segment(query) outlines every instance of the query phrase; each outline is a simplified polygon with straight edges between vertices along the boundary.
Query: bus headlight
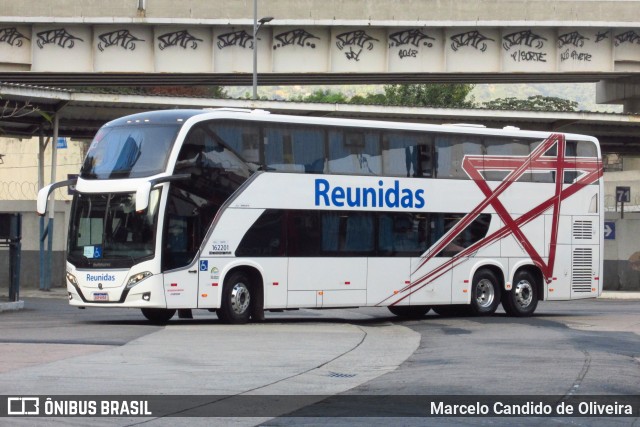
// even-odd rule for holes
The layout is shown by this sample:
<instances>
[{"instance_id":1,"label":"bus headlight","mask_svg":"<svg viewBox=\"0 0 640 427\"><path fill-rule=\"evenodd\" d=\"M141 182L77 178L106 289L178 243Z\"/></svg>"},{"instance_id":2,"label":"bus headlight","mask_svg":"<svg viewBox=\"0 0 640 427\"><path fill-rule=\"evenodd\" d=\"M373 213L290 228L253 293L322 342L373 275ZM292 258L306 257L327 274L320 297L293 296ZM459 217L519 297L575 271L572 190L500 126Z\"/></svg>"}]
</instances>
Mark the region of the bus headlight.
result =
<instances>
[{"instance_id":1,"label":"bus headlight","mask_svg":"<svg viewBox=\"0 0 640 427\"><path fill-rule=\"evenodd\" d=\"M127 283L126 287L127 289L132 287L147 278L153 275L152 274L151 272L141 272L130 277Z\"/></svg>"},{"instance_id":2,"label":"bus headlight","mask_svg":"<svg viewBox=\"0 0 640 427\"><path fill-rule=\"evenodd\" d=\"M78 283L75 276L72 274L68 272L67 271L66 276L67 280L74 286L77 286L78 284Z\"/></svg>"}]
</instances>

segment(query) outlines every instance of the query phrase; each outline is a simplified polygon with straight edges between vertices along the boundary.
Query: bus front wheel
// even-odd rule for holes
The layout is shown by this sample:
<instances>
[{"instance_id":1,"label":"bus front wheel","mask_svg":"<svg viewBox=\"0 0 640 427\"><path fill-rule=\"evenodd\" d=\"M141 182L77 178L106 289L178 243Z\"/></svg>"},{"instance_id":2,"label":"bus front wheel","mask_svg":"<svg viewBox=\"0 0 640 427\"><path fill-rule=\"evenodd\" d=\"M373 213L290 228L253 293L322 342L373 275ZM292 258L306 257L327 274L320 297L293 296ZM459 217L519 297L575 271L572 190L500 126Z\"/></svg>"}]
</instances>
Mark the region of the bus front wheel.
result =
<instances>
[{"instance_id":1,"label":"bus front wheel","mask_svg":"<svg viewBox=\"0 0 640 427\"><path fill-rule=\"evenodd\" d=\"M234 272L225 281L222 296L221 306L217 313L222 322L232 324L243 324L249 322L251 315L252 293L252 289L249 278L242 272Z\"/></svg>"},{"instance_id":2,"label":"bus front wheel","mask_svg":"<svg viewBox=\"0 0 640 427\"><path fill-rule=\"evenodd\" d=\"M145 318L154 323L159 324L165 324L175 315L176 311L175 309L146 308L142 308L141 311Z\"/></svg>"},{"instance_id":3,"label":"bus front wheel","mask_svg":"<svg viewBox=\"0 0 640 427\"><path fill-rule=\"evenodd\" d=\"M471 309L472 313L478 316L490 315L495 312L501 300L501 285L496 276L490 269L481 269L473 277L471 293Z\"/></svg>"},{"instance_id":4,"label":"bus front wheel","mask_svg":"<svg viewBox=\"0 0 640 427\"><path fill-rule=\"evenodd\" d=\"M402 318L413 319L418 319L424 317L430 310L430 306L424 306L388 306L389 311L393 314L397 316Z\"/></svg>"},{"instance_id":5,"label":"bus front wheel","mask_svg":"<svg viewBox=\"0 0 640 427\"><path fill-rule=\"evenodd\" d=\"M535 278L527 271L520 271L515 276L513 282L512 289L504 295L502 302L503 307L509 316L524 317L529 316L533 314L538 304L538 293Z\"/></svg>"}]
</instances>

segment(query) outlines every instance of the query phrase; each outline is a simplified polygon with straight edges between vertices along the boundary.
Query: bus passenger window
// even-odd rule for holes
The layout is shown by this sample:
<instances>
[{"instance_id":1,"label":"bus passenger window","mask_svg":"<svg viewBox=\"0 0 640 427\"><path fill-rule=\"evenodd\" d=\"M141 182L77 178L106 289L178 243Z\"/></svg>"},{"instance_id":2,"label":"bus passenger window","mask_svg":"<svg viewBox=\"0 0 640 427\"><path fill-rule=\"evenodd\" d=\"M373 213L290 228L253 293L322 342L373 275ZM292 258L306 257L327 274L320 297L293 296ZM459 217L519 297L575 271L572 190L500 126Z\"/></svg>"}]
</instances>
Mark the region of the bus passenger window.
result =
<instances>
[{"instance_id":1,"label":"bus passenger window","mask_svg":"<svg viewBox=\"0 0 640 427\"><path fill-rule=\"evenodd\" d=\"M577 141L576 152L576 158L588 158L600 160L597 156L597 148L594 142L590 141ZM592 185L598 185L598 181L594 179Z\"/></svg>"},{"instance_id":2,"label":"bus passenger window","mask_svg":"<svg viewBox=\"0 0 640 427\"><path fill-rule=\"evenodd\" d=\"M409 177L433 177L433 145L429 136L423 134L404 132L386 132L383 136L383 149L382 153L383 167L384 174L388 176Z\"/></svg>"},{"instance_id":3,"label":"bus passenger window","mask_svg":"<svg viewBox=\"0 0 640 427\"><path fill-rule=\"evenodd\" d=\"M487 137L484 142L486 161L485 166L487 169L490 164L488 158L507 157L518 157L525 160L529 153L529 146L528 141L520 141L516 139L510 138ZM506 179L512 171L510 170L497 170L484 170L483 173L484 178L489 181L502 181ZM524 173L516 180L519 182L531 182L531 173Z\"/></svg>"},{"instance_id":4,"label":"bus passenger window","mask_svg":"<svg viewBox=\"0 0 640 427\"><path fill-rule=\"evenodd\" d=\"M436 135L437 178L454 179L469 179L469 177L463 168L463 164L464 156L469 155L481 156L483 153L483 147L479 138L463 135Z\"/></svg>"},{"instance_id":5,"label":"bus passenger window","mask_svg":"<svg viewBox=\"0 0 640 427\"><path fill-rule=\"evenodd\" d=\"M336 212L326 212L322 214L322 220L321 225L322 234L321 238L322 244L321 248L323 253L337 252L340 245L340 238L341 234L340 229L340 215Z\"/></svg>"},{"instance_id":6,"label":"bus passenger window","mask_svg":"<svg viewBox=\"0 0 640 427\"><path fill-rule=\"evenodd\" d=\"M279 256L284 255L285 243L285 237L283 225L284 210L266 210L256 221L245 234L240 243L236 251L236 256L254 256L258 257Z\"/></svg>"},{"instance_id":7,"label":"bus passenger window","mask_svg":"<svg viewBox=\"0 0 640 427\"><path fill-rule=\"evenodd\" d=\"M342 252L359 253L368 253L374 250L373 231L373 217L369 214L352 212L347 219L345 240L342 248Z\"/></svg>"},{"instance_id":8,"label":"bus passenger window","mask_svg":"<svg viewBox=\"0 0 640 427\"><path fill-rule=\"evenodd\" d=\"M301 257L318 256L324 247L324 241L321 242L322 237L321 232L322 226L320 222L320 211L292 210L287 212L287 246L288 256L295 257Z\"/></svg>"},{"instance_id":9,"label":"bus passenger window","mask_svg":"<svg viewBox=\"0 0 640 427\"><path fill-rule=\"evenodd\" d=\"M409 213L393 214L384 213L379 215L378 220L378 254L382 256L419 256L427 250L429 245L427 225L428 223L426 214Z\"/></svg>"},{"instance_id":10,"label":"bus passenger window","mask_svg":"<svg viewBox=\"0 0 640 427\"><path fill-rule=\"evenodd\" d=\"M555 178L556 172L549 170L533 170L532 168L531 172L532 172L531 176L532 182L545 183L555 183ZM557 144L555 144L541 156L557 157ZM540 144L547 140L538 140L529 144L531 153L533 153Z\"/></svg>"},{"instance_id":11,"label":"bus passenger window","mask_svg":"<svg viewBox=\"0 0 640 427\"><path fill-rule=\"evenodd\" d=\"M381 175L381 163L379 133L377 132L353 129L336 129L329 132L329 154L328 167L330 173L364 175Z\"/></svg>"},{"instance_id":12,"label":"bus passenger window","mask_svg":"<svg viewBox=\"0 0 640 427\"><path fill-rule=\"evenodd\" d=\"M491 214L480 214L477 218L472 221L465 229L458 233L442 251L435 256L439 257L450 257L471 246L484 238L487 234L491 220ZM431 214L435 221L432 224L433 241L442 237L438 237L437 231L442 231L446 234L465 216L462 214ZM438 222L444 228L433 226Z\"/></svg>"},{"instance_id":13,"label":"bus passenger window","mask_svg":"<svg viewBox=\"0 0 640 427\"><path fill-rule=\"evenodd\" d=\"M325 160L324 147L325 130L299 126L291 126L282 124L265 126L264 131L264 149L265 163L267 170L286 172L311 173L323 173Z\"/></svg>"}]
</instances>

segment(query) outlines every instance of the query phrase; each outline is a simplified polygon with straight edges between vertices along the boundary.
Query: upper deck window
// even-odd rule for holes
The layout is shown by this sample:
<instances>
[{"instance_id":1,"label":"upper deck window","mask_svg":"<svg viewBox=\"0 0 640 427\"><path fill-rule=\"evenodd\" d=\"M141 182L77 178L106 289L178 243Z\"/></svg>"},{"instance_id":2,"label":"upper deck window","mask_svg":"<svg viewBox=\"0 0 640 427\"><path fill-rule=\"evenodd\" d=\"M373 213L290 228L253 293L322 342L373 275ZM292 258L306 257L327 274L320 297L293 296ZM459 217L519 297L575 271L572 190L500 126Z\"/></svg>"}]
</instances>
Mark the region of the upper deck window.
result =
<instances>
[{"instance_id":1,"label":"upper deck window","mask_svg":"<svg viewBox=\"0 0 640 427\"><path fill-rule=\"evenodd\" d=\"M87 179L136 178L151 176L165 171L172 145L179 129L179 125L155 125L138 124L129 126L103 127L97 134L90 147L81 170L81 177Z\"/></svg>"}]
</instances>

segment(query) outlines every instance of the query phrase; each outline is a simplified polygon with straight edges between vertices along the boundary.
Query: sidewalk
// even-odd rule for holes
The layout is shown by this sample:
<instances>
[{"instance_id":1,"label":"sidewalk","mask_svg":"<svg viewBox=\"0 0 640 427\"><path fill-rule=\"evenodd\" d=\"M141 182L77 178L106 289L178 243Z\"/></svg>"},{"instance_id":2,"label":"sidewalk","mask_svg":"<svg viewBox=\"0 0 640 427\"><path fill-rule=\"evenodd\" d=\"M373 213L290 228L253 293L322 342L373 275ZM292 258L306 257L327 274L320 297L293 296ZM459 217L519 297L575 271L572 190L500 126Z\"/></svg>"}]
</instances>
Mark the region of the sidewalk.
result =
<instances>
[{"instance_id":1,"label":"sidewalk","mask_svg":"<svg viewBox=\"0 0 640 427\"><path fill-rule=\"evenodd\" d=\"M20 291L20 298L52 298L67 299L67 293L66 288L58 288L53 288L49 291L42 291L38 289L28 289ZM604 291L599 299L616 300L636 300L640 301L640 291ZM0 294L0 312L9 311L22 310L24 307L24 301L22 300L15 302L8 302L6 291Z\"/></svg>"},{"instance_id":2,"label":"sidewalk","mask_svg":"<svg viewBox=\"0 0 640 427\"><path fill-rule=\"evenodd\" d=\"M67 298L67 293L66 288L59 287L57 288L53 288L49 291L42 291L38 289L28 288L30 289L21 290L19 294L20 300L16 302L8 302L8 293L6 290L0 291L0 312L7 311L15 311L24 309L24 298L58 298L63 299Z\"/></svg>"}]
</instances>

